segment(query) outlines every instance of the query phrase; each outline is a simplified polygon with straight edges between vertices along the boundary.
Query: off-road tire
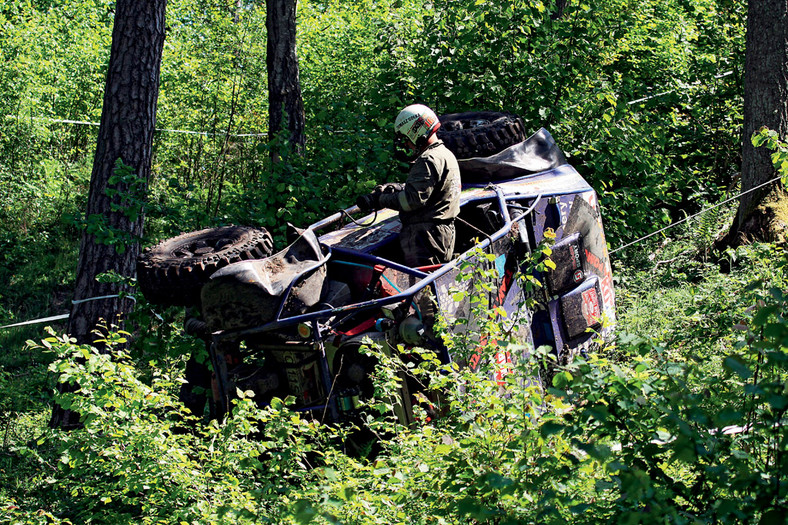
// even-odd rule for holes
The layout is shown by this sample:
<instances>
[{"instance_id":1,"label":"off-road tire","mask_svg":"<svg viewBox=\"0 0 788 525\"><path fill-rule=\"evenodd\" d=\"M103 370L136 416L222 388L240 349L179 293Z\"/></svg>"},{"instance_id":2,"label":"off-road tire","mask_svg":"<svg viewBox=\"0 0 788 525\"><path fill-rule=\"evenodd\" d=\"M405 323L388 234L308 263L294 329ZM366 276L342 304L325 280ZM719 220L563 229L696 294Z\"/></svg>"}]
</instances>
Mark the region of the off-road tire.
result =
<instances>
[{"instance_id":1,"label":"off-road tire","mask_svg":"<svg viewBox=\"0 0 788 525\"><path fill-rule=\"evenodd\" d=\"M519 116L508 113L485 111L448 114L440 116L441 126L436 134L454 154L459 159L464 159L478 157L488 157L524 140L526 136L524 123Z\"/></svg>"},{"instance_id":2,"label":"off-road tire","mask_svg":"<svg viewBox=\"0 0 788 525\"><path fill-rule=\"evenodd\" d=\"M270 233L264 229L240 226L226 226L187 233L168 239L153 247L147 249L137 259L137 278L140 289L147 300L152 303L165 306L199 306L201 288L209 279L212 274L221 268L238 261L264 258L273 254L273 242Z\"/></svg>"}]
</instances>

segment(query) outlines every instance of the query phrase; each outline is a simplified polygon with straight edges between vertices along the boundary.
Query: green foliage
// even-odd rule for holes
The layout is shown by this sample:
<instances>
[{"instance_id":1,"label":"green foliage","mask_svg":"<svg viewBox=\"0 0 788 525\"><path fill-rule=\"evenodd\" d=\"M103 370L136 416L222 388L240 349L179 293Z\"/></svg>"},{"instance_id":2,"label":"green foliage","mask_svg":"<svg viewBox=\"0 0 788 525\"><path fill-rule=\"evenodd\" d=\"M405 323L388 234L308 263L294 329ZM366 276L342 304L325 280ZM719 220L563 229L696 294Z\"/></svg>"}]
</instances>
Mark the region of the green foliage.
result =
<instances>
[{"instance_id":1,"label":"green foliage","mask_svg":"<svg viewBox=\"0 0 788 525\"><path fill-rule=\"evenodd\" d=\"M110 211L122 213L131 222L137 221L143 213L145 201L146 181L138 176L134 172L132 167L125 165L121 159L117 159L115 165L112 176L108 180L108 187L105 191L106 195L113 200L110 205Z\"/></svg>"},{"instance_id":2,"label":"green foliage","mask_svg":"<svg viewBox=\"0 0 788 525\"><path fill-rule=\"evenodd\" d=\"M289 408L289 400L276 400L261 409L242 391L227 422L195 423L175 397L180 375L178 351L168 348L181 334L159 335L159 351L153 349L157 337L143 338L146 351L121 349L128 334L119 331L102 336L109 355L53 334L41 344L57 356L51 367L59 380L78 384L76 391L59 395L59 402L82 413L85 427L76 431L38 430L29 440L10 440L0 475L12 480L15 472L30 472L28 484L6 488L0 495L9 522L127 522L322 523L533 522L770 522L784 515L788 502L785 417L788 410L788 307L785 251L767 246L739 251L727 282L706 266L694 277L696 290L684 297L652 298L650 317L660 328L633 323L634 314L622 315L618 340L558 368L550 384L538 381L547 354L511 342L511 328L490 305L483 275L493 267L482 252L458 282L457 298L473 305L470 324L461 320L437 326L457 362L444 366L430 349L369 349L378 360L365 426L378 437L377 454L366 460L346 456L338 446L354 429L327 426ZM631 310L627 291L688 282L686 276L657 268L651 275L629 276L619 294L623 312ZM397 423L400 386L405 379L424 385L414 408L419 424L408 428ZM625 334L627 328L660 335L652 339ZM475 368L459 365L473 355L481 356ZM687 310L660 319L679 303ZM509 353L512 363L494 358L500 352ZM11 377L0 374L0 387L7 388ZM538 253L549 255L549 247L541 246Z\"/></svg>"},{"instance_id":3,"label":"green foliage","mask_svg":"<svg viewBox=\"0 0 788 525\"><path fill-rule=\"evenodd\" d=\"M4 331L0 343L0 523L263 523L779 522L786 511L786 291L784 250L769 245L727 251L729 271L723 275L702 253L730 215L721 209L645 248L632 249L616 263L619 340L575 361L559 365L542 349L526 349L508 340L517 319L502 319L468 268L457 297L472 303L475 318L443 327L458 362L479 356L478 368L441 365L429 350L418 350L419 360L373 349L381 363L365 426L379 435L379 454L368 460L347 457L338 447L354 429L328 427L291 410L286 399L260 409L242 392L228 422L194 423L176 399L186 356L203 343L183 336L181 311L154 309L138 297L133 345L120 344L126 333L104 334L113 352L106 355L53 334L42 344L21 350L20 339L40 337L33 330ZM741 0L609 0L570 3L559 18L553 1L418 0L299 1L299 56L307 122L306 155L292 156L281 138L267 139L265 4L204 0L174 0L168 3L168 34L163 63L152 180L143 206L141 182L121 167L113 182L123 213L147 215L146 242L206 226L231 222L265 226L281 238L286 221L302 226L347 205L377 183L401 178L390 147L390 123L401 105L424 101L440 113L484 109L521 113L529 129L546 126L600 195L608 240L613 247L722 199L739 165L745 2ZM87 190L96 127L48 120L99 121L114 2L18 1L0 10L0 264L0 323L16 321L66 310ZM79 389L58 398L84 415L85 428L68 433L45 428L52 397L47 366L74 382ZM403 376L428 385L416 409L422 424L406 429L395 422ZM754 140L773 149L776 165L785 167L785 154L775 134L764 133ZM498 368L494 356L503 350L516 358L510 367ZM547 367L555 368L549 385L533 380ZM485 272L490 263L479 253L476 267ZM283 161L271 164L269 152L277 151ZM524 288L539 286L526 274Z\"/></svg>"},{"instance_id":4,"label":"green foliage","mask_svg":"<svg viewBox=\"0 0 788 525\"><path fill-rule=\"evenodd\" d=\"M434 106L439 113L479 109L501 109L521 114L529 128L548 127L579 169L599 191L609 236L614 240L649 233L655 224L667 223L676 210L695 207L686 201L713 199L735 170L738 153L741 86L739 80L743 47L743 2L612 0L592 3L570 2L561 18L554 16L551 2L528 1L490 2L469 1L425 3L423 16L403 21L385 36L384 48L393 51L383 82L406 100L416 98Z\"/></svg>"},{"instance_id":5,"label":"green foliage","mask_svg":"<svg viewBox=\"0 0 788 525\"><path fill-rule=\"evenodd\" d=\"M76 391L58 396L58 403L82 414L83 428L72 432L50 431L39 437L34 446L26 451L31 460L54 466L54 479L43 480L51 494L52 513L60 520L77 522L136 523L230 522L251 523L289 517L288 495L301 479L307 486L314 476L307 468L309 450L329 437L331 433L318 433L316 424L302 419L278 400L262 411L241 392L232 418L222 425L193 426L192 418L172 394L174 381L165 374L155 374L148 383L142 381L128 354L119 349L128 333L108 333L104 342L112 351L103 355L93 348L76 345L66 337L51 336L41 343L60 358L50 367L60 380L77 384ZM36 516L4 502L12 520ZM266 430L265 437L258 432L264 425Z\"/></svg>"},{"instance_id":6,"label":"green foliage","mask_svg":"<svg viewBox=\"0 0 788 525\"><path fill-rule=\"evenodd\" d=\"M779 135L774 131L764 127L754 134L751 140L755 147L765 146L772 151L771 158L773 164L780 174L783 186L788 187L788 145L780 139Z\"/></svg>"},{"instance_id":7,"label":"green foliage","mask_svg":"<svg viewBox=\"0 0 788 525\"><path fill-rule=\"evenodd\" d=\"M183 231L232 222L264 226L280 234L288 220L302 226L349 203L376 183L401 178L391 154L389 124L400 106L418 100L433 105L439 113L476 109L510 110L523 115L528 128L549 127L575 164L599 191L611 243L644 233L719 196L737 165L744 2L738 1L653 1L607 0L590 5L570 1L562 17L555 16L553 2L519 0L508 2L389 0L301 2L299 6L299 58L307 121L307 148L304 157L287 156L284 163L270 164L267 153L282 144L267 139L265 5L259 2L234 5L210 0L179 0L168 4L168 43L164 51L153 174L149 187L146 235L150 242ZM4 116L0 168L9 224L36 229L43 216L59 224L59 217L77 216L86 195L94 127L41 121L46 117L98 122L111 26L111 2L22 2L3 12L3 71L0 77ZM57 234L74 239L79 232L67 221ZM54 199L42 199L41 184L50 185Z\"/></svg>"},{"instance_id":8,"label":"green foliage","mask_svg":"<svg viewBox=\"0 0 788 525\"><path fill-rule=\"evenodd\" d=\"M128 245L138 240L128 231L114 226L110 224L109 213L120 213L133 223L143 216L146 205L146 197L147 181L134 173L133 168L124 164L122 160L117 158L112 176L107 180L108 186L105 190L106 196L110 198L110 207L106 213L92 214L82 219L76 219L75 224L92 236L98 244L113 245L118 253L123 253Z\"/></svg>"}]
</instances>

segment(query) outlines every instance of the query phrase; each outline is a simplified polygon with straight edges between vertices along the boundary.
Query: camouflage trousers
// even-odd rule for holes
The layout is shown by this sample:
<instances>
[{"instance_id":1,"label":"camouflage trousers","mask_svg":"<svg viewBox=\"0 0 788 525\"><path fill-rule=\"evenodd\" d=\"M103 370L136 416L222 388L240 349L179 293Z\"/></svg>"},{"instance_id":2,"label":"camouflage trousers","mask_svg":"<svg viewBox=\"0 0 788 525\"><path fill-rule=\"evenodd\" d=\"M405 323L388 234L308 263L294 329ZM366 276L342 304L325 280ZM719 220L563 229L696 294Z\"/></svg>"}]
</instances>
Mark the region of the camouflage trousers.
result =
<instances>
[{"instance_id":1,"label":"camouflage trousers","mask_svg":"<svg viewBox=\"0 0 788 525\"><path fill-rule=\"evenodd\" d=\"M455 241L455 227L453 222L444 222L438 223L428 222L403 225L400 237L400 244L404 254L405 265L412 267L428 266L448 262L453 256Z\"/></svg>"}]
</instances>

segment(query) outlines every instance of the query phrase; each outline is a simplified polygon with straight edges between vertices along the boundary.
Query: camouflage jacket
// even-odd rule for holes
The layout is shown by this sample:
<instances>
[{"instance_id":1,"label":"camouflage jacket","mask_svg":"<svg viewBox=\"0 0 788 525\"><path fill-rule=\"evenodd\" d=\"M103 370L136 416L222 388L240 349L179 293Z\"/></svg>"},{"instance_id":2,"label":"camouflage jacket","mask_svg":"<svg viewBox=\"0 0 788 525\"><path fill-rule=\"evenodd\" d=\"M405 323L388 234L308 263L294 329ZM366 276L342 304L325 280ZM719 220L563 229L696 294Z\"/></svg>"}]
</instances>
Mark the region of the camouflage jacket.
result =
<instances>
[{"instance_id":1,"label":"camouflage jacket","mask_svg":"<svg viewBox=\"0 0 788 525\"><path fill-rule=\"evenodd\" d=\"M459 214L459 198L461 187L459 168L455 155L439 140L426 148L412 164L403 190L397 193L385 194L380 197L380 203L383 207L398 210L403 225L427 222L448 222Z\"/></svg>"}]
</instances>

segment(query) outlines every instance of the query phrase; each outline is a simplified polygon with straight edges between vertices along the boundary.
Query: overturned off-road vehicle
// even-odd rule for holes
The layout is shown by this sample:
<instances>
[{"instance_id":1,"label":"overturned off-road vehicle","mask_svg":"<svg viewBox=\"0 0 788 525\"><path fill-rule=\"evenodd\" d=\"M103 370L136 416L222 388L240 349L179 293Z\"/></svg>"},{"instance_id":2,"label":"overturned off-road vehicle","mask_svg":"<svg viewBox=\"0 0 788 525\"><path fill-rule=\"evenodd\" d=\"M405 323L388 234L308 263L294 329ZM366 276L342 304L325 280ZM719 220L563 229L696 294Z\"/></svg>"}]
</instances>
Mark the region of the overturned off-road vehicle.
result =
<instances>
[{"instance_id":1,"label":"overturned off-road vehicle","mask_svg":"<svg viewBox=\"0 0 788 525\"><path fill-rule=\"evenodd\" d=\"M462 357L453 354L431 328L437 311L448 319L467 319L471 311L468 301L455 302L453 292L459 287L473 287L473 279L457 282L460 273L475 265L486 265L492 270L473 277L489 279L489 304L507 311L507 318L520 318L515 336L525 349L549 345L560 361L589 347L597 332L609 330L602 319L614 320L614 296L611 272L596 193L565 158L546 129L525 138L522 121L514 115L484 112L442 116L439 137L458 155L463 185L454 261L440 265L416 268L405 266L398 239L401 226L396 211L386 209L342 223L360 211L354 206L299 230L292 244L274 254L270 235L263 229L233 226L183 234L145 251L138 260L138 280L143 294L154 304L188 306L187 330L206 340L210 362L189 359L182 399L192 411L202 414L209 405L211 418L226 415L237 390L254 392L257 403L266 404L274 397L294 396L297 408L333 422L356 416L360 399L373 395L371 376L377 361L360 350L365 338L387 346L432 348L444 363L459 361L473 367L479 359L499 360L518 359L510 355ZM528 303L518 275L548 230L555 233L552 257L556 270L536 275L544 286ZM413 385L403 380L398 417L404 422L413 422Z\"/></svg>"}]
</instances>

